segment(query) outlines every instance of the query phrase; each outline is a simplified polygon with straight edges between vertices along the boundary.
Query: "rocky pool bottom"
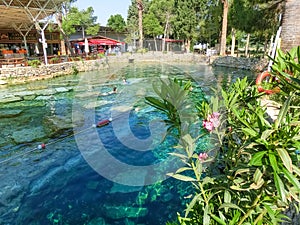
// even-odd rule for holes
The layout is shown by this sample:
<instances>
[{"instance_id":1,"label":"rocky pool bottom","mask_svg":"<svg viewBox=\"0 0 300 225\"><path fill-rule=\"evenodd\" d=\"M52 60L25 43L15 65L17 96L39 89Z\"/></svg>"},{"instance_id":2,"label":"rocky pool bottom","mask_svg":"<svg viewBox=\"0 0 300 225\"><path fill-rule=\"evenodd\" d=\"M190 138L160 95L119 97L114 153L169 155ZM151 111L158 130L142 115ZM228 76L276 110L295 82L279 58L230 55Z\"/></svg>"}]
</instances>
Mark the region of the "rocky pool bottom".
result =
<instances>
[{"instance_id":1,"label":"rocky pool bottom","mask_svg":"<svg viewBox=\"0 0 300 225\"><path fill-rule=\"evenodd\" d=\"M210 67L191 64L170 65L164 64L134 64L103 71L84 73L73 76L67 76L45 81L38 81L22 85L11 86L0 89L0 122L1 126L0 147L0 224L28 224L32 225L49 224L108 224L138 224L143 225L164 224L168 221L176 220L176 212L182 212L189 199L185 198L194 190L184 182L164 177L169 168L168 153L174 151L175 140L170 136L162 143L161 138L153 136L151 125L153 121L164 119L164 115L144 103L144 96L153 95L152 84L162 78L192 78L195 93L201 98L205 95L210 96L212 87L227 85L239 76L244 76L244 71L223 68L212 71ZM131 169L117 171L112 161L107 160L104 155L96 155L100 165L100 173L94 170L84 156L83 151L93 152L99 149L109 153L116 162L122 162ZM94 128L94 124L113 115L123 115L116 122L100 128ZM154 144L146 151L136 148L147 144L149 137ZM118 95L100 95L111 90L115 85L118 89ZM149 173L145 170L136 170L135 167L147 167L154 164L154 169ZM128 185L134 184L138 180L148 184L144 186ZM206 148L207 139L200 143L199 148ZM88 145L83 149L79 142L81 138ZM164 178L150 184L146 183L156 179L155 175ZM127 78L129 85L125 85L121 82L123 77ZM96 143L92 135L96 135L101 147ZM176 160L171 161L173 166L180 165ZM40 147L42 143L46 144L45 149ZM111 178L110 174L118 174ZM121 182L114 182L115 179Z\"/></svg>"}]
</instances>

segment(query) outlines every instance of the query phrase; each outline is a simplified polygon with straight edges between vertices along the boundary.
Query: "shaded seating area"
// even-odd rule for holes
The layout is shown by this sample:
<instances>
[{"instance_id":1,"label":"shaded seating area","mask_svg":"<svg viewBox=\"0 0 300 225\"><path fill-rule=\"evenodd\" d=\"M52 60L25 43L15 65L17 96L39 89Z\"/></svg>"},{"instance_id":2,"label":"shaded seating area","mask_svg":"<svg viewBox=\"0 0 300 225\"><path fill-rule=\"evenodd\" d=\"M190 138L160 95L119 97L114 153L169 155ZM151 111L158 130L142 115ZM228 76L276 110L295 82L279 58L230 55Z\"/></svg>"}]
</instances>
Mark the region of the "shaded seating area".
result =
<instances>
[{"instance_id":1,"label":"shaded seating area","mask_svg":"<svg viewBox=\"0 0 300 225\"><path fill-rule=\"evenodd\" d=\"M78 55L105 54L117 54L120 52L124 52L125 50L125 43L117 40L102 36L92 36L94 37L89 37L87 38L87 42L83 39L75 39L71 40L71 43L74 49L76 54Z\"/></svg>"}]
</instances>

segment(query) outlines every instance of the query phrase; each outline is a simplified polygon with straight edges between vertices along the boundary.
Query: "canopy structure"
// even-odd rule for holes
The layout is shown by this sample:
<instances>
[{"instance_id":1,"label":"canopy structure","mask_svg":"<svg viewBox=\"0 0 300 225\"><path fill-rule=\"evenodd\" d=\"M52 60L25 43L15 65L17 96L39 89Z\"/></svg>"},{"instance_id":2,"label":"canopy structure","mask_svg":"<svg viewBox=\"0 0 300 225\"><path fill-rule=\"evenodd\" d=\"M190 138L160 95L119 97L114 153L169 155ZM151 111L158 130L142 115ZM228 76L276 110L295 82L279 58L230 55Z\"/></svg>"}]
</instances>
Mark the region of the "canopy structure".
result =
<instances>
[{"instance_id":1,"label":"canopy structure","mask_svg":"<svg viewBox=\"0 0 300 225\"><path fill-rule=\"evenodd\" d=\"M0 29L8 29L12 28L25 29L33 25L37 22L48 17L53 14L57 11L61 3L65 2L67 0L0 0Z\"/></svg>"},{"instance_id":2,"label":"canopy structure","mask_svg":"<svg viewBox=\"0 0 300 225\"><path fill-rule=\"evenodd\" d=\"M89 46L90 45L122 45L126 43L112 39L105 37L99 36L97 37L91 38L87 38ZM85 44L84 40L80 39L76 39L78 40L73 40L70 42L76 43L80 45L85 45Z\"/></svg>"},{"instance_id":3,"label":"canopy structure","mask_svg":"<svg viewBox=\"0 0 300 225\"><path fill-rule=\"evenodd\" d=\"M42 39L43 48L45 60L45 64L47 64L47 52L46 54L47 43L46 43L44 31L47 26L49 22L49 17L55 13L59 11L61 4L67 0L0 0L0 30L13 29L17 30L23 37L26 50L27 48L27 44L26 37L32 29L34 27L40 32ZM45 19L43 27L41 27L40 22Z\"/></svg>"},{"instance_id":4,"label":"canopy structure","mask_svg":"<svg viewBox=\"0 0 300 225\"><path fill-rule=\"evenodd\" d=\"M91 45L121 45L125 43L114 40L103 38L101 39L90 39L89 42Z\"/></svg>"}]
</instances>

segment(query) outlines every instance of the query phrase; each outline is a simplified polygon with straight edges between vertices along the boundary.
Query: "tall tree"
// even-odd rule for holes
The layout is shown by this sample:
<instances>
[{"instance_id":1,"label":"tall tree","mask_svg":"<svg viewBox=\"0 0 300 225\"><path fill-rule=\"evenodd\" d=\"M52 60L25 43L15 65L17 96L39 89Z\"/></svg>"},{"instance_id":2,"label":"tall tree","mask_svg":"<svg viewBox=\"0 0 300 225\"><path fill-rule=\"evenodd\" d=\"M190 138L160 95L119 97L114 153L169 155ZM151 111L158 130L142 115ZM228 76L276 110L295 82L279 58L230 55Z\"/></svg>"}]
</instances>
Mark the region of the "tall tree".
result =
<instances>
[{"instance_id":1,"label":"tall tree","mask_svg":"<svg viewBox=\"0 0 300 225\"><path fill-rule=\"evenodd\" d=\"M229 4L229 0L222 0L223 6L223 10L222 27L221 37L220 46L220 55L223 56L226 54L226 44L227 32L228 18Z\"/></svg>"},{"instance_id":2,"label":"tall tree","mask_svg":"<svg viewBox=\"0 0 300 225\"><path fill-rule=\"evenodd\" d=\"M145 14L143 23L144 31L145 35L149 35L149 36L153 37L155 45L155 49L157 52L157 47L156 36L157 36L162 33L163 33L163 28L160 24L159 21L156 16L152 13Z\"/></svg>"},{"instance_id":3,"label":"tall tree","mask_svg":"<svg viewBox=\"0 0 300 225\"><path fill-rule=\"evenodd\" d=\"M201 6L201 11L199 14L199 35L198 40L209 43L210 47L211 46L220 39L220 33L221 29L222 17L220 16L222 13L222 5L219 0L210 0L205 2L205 6Z\"/></svg>"},{"instance_id":4,"label":"tall tree","mask_svg":"<svg viewBox=\"0 0 300 225\"><path fill-rule=\"evenodd\" d=\"M197 36L196 29L199 21L197 15L200 10L201 4L203 4L203 2L194 0L175 0L174 2L174 6L176 17L174 20L174 30L177 37L185 40L185 42L187 53L188 51L189 53L192 40Z\"/></svg>"},{"instance_id":5,"label":"tall tree","mask_svg":"<svg viewBox=\"0 0 300 225\"><path fill-rule=\"evenodd\" d=\"M154 14L157 19L163 28L163 32L161 32L160 34L164 33L163 34L162 49L163 52L165 49L165 39L168 38L169 38L171 31L171 25L172 21L174 18L174 0L152 0L150 3L149 9L149 13Z\"/></svg>"},{"instance_id":6,"label":"tall tree","mask_svg":"<svg viewBox=\"0 0 300 225\"><path fill-rule=\"evenodd\" d=\"M56 13L55 17L62 36L61 49L62 54L66 54L65 45L66 44L68 49L72 56L73 54L74 56L74 52L72 48L70 43L68 34L66 32L63 28L63 21L69 11L71 7L72 3L76 2L78 0L66 0L68 1L64 1L61 5L60 11Z\"/></svg>"},{"instance_id":7,"label":"tall tree","mask_svg":"<svg viewBox=\"0 0 300 225\"><path fill-rule=\"evenodd\" d=\"M126 28L126 24L124 18L119 14L115 14L117 15L111 15L109 19L108 18L108 22L107 25L112 29L118 33L118 40L119 38L119 33L124 32Z\"/></svg>"},{"instance_id":8,"label":"tall tree","mask_svg":"<svg viewBox=\"0 0 300 225\"><path fill-rule=\"evenodd\" d=\"M75 33L76 31L76 26L81 28L82 32L82 37L85 38L87 33L89 35L94 35L98 33L99 31L100 26L97 22L96 24L97 18L97 16L94 16L94 11L92 7L89 7L85 10L81 10L81 11L76 7L72 7L67 15L67 16L63 22L63 26L65 31L69 34Z\"/></svg>"},{"instance_id":9,"label":"tall tree","mask_svg":"<svg viewBox=\"0 0 300 225\"><path fill-rule=\"evenodd\" d=\"M233 0L231 7L230 14L230 24L237 29L246 33L247 35L246 43L245 48L245 55L248 56L249 45L250 41L250 35L257 39L262 39L259 37L262 37L266 40L270 38L273 33L277 30L279 24L278 21L278 14L281 11L274 5L274 1L268 0L258 0L254 1L240 0Z\"/></svg>"},{"instance_id":10,"label":"tall tree","mask_svg":"<svg viewBox=\"0 0 300 225\"><path fill-rule=\"evenodd\" d=\"M132 0L131 4L128 9L127 18L127 29L129 32L128 39L133 38L132 40L135 42L136 38L136 31L138 31L139 35L139 39L140 45L143 41L142 39L141 41L141 37L143 40L143 30L142 26L143 26L142 22L143 18L139 16L138 3L142 3L143 11L140 11L140 15L143 15L143 12L145 12L148 10L149 0ZM132 42L129 40L127 40L127 42Z\"/></svg>"},{"instance_id":11,"label":"tall tree","mask_svg":"<svg viewBox=\"0 0 300 225\"><path fill-rule=\"evenodd\" d=\"M138 0L137 2L138 16L139 33L139 48L142 49L143 47L143 12L144 8L142 0Z\"/></svg>"}]
</instances>

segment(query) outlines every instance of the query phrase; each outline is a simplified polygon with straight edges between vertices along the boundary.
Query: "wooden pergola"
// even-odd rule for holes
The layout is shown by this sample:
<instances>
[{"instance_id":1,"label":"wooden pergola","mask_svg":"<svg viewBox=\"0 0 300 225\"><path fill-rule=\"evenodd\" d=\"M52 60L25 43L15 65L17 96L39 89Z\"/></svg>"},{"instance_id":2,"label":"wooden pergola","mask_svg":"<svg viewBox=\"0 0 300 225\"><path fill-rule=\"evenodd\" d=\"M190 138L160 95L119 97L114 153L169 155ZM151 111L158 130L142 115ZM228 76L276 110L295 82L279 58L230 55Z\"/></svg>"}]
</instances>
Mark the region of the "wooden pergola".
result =
<instances>
[{"instance_id":1,"label":"wooden pergola","mask_svg":"<svg viewBox=\"0 0 300 225\"><path fill-rule=\"evenodd\" d=\"M22 35L25 46L27 49L27 44L26 37L34 27L42 36L41 41L43 45L44 54L45 58L45 62L47 65L47 57L45 49L47 46L44 33L45 28L47 27L49 22L49 18L55 13L59 11L63 2L66 2L66 0L0 0L0 30L10 29L14 29ZM43 25L41 28L41 23Z\"/></svg>"}]
</instances>

